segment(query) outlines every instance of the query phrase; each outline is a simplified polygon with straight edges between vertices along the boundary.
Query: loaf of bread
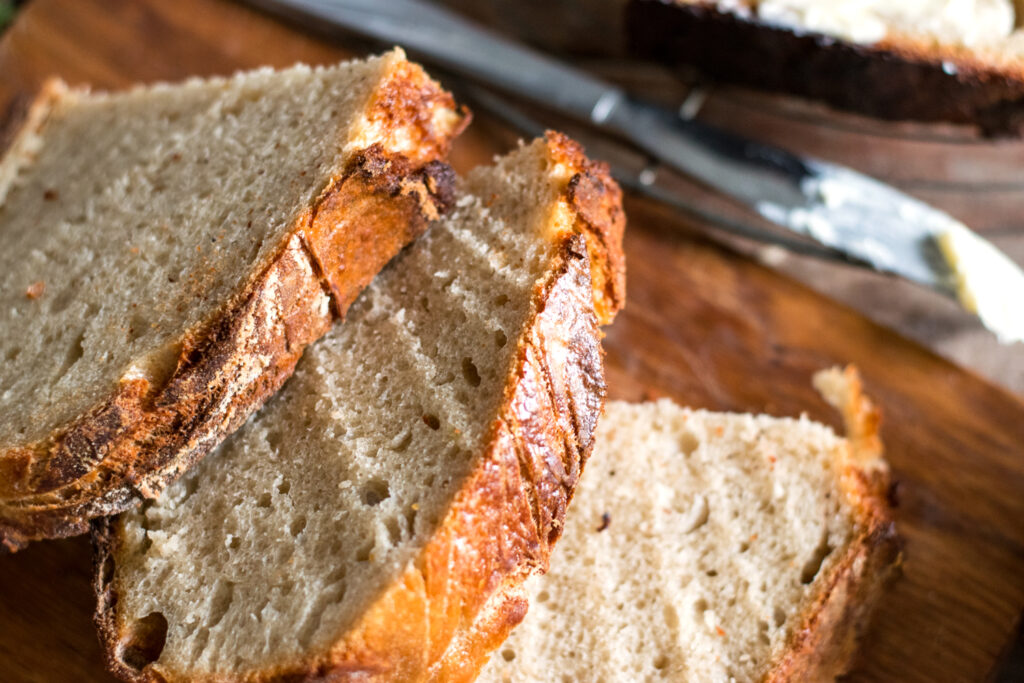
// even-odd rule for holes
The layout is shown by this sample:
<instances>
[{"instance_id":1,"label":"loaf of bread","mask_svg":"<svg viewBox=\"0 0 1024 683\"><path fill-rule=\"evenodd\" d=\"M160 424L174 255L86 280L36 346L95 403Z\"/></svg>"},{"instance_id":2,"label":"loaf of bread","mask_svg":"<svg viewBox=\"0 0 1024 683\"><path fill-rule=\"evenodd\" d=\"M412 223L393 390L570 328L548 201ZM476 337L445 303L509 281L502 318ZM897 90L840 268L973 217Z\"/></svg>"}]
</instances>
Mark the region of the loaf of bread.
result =
<instances>
[{"instance_id":1,"label":"loaf of bread","mask_svg":"<svg viewBox=\"0 0 1024 683\"><path fill-rule=\"evenodd\" d=\"M537 0L436 0L515 38L556 52L600 58L651 58L673 66L685 66L688 80L693 77L693 68L717 81L795 94L882 119L957 122L977 125L988 135L1020 134L1024 113L1024 31L1017 28L1024 20L1014 0L564 0L554 3Z\"/></svg>"},{"instance_id":2,"label":"loaf of bread","mask_svg":"<svg viewBox=\"0 0 1024 683\"><path fill-rule=\"evenodd\" d=\"M289 382L247 424L155 501L95 525L97 623L112 672L129 681L472 680L487 656L526 612L521 582L545 568L592 441L605 390L598 323L610 321L624 297L620 192L603 167L590 163L570 140L550 134L466 178L453 211L398 257L363 293L344 322L307 350Z\"/></svg>"},{"instance_id":3,"label":"loaf of bread","mask_svg":"<svg viewBox=\"0 0 1024 683\"><path fill-rule=\"evenodd\" d=\"M818 99L842 108L880 118L973 123L989 134L1019 134L1024 115L1024 31L1018 30L1017 5L1011 0L893 2L886 0L630 0L626 21L632 53L670 63L694 66L713 78L763 89L778 90ZM624 5L625 0L605 0Z\"/></svg>"},{"instance_id":4,"label":"loaf of bread","mask_svg":"<svg viewBox=\"0 0 1024 683\"><path fill-rule=\"evenodd\" d=\"M846 416L850 436L843 440L827 427L810 421L687 410L666 399L644 404L609 402L598 428L597 445L567 517L565 534L552 558L550 573L527 582L532 605L526 619L494 654L479 680L486 683L691 681L695 683L751 683L759 681L829 681L845 671L858 632L899 552L885 495L887 476L876 433L875 415L852 370L820 373L815 382Z\"/></svg>"},{"instance_id":5,"label":"loaf of bread","mask_svg":"<svg viewBox=\"0 0 1024 683\"><path fill-rule=\"evenodd\" d=\"M449 96L397 50L381 57L324 68L263 69L230 77L140 88L119 94L87 94L50 83L0 162L0 330L0 544L13 551L31 540L84 532L91 517L116 513L157 494L233 430L286 379L306 345L323 334L385 263L437 216L454 179L442 161L463 120Z\"/></svg>"}]
</instances>

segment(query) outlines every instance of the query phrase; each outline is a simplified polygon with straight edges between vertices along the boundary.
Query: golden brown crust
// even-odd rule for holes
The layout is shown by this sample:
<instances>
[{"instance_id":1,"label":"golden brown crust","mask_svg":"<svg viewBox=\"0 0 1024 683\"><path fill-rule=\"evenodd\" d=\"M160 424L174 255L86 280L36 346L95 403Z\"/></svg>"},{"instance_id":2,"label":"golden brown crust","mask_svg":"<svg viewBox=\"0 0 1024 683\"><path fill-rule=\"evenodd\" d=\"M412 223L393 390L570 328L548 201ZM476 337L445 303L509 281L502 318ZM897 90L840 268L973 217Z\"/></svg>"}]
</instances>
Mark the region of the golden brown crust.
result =
<instances>
[{"instance_id":1,"label":"golden brown crust","mask_svg":"<svg viewBox=\"0 0 1024 683\"><path fill-rule=\"evenodd\" d=\"M0 545L11 553L33 540L85 533L90 519L116 513L155 496L243 422L290 375L305 346L324 334L388 260L426 228L451 199L455 175L436 158L447 153L447 142L462 129L451 97L432 83L418 67L402 61L370 105L369 117L385 135L401 126L404 133L421 143L412 160L374 145L354 155L340 178L330 183L310 209L299 216L268 263L263 264L211 320L138 363L138 371L127 373L109 398L38 443L0 448ZM409 112L441 106L454 117L441 120L418 118Z\"/></svg>"},{"instance_id":2,"label":"golden brown crust","mask_svg":"<svg viewBox=\"0 0 1024 683\"><path fill-rule=\"evenodd\" d=\"M848 366L841 374L835 370L831 383L815 382L826 398L841 411L849 437L842 467L841 488L853 508L857 523L856 536L824 577L818 580L818 589L810 605L800 618L800 624L784 647L778 661L766 678L767 683L833 680L848 670L857 642L886 584L899 568L900 545L887 497L889 478L882 459L881 442L878 436L879 411L863 393L859 374L853 366Z\"/></svg>"},{"instance_id":3,"label":"golden brown crust","mask_svg":"<svg viewBox=\"0 0 1024 683\"><path fill-rule=\"evenodd\" d=\"M563 134L548 130L545 137L552 158L569 167L578 170L569 182L567 197L577 216L574 230L585 236L591 261L595 308L600 324L606 325L611 323L616 313L624 306L626 293L625 264L622 242L626 219L622 206L622 191L611 177L608 164L589 160L580 145Z\"/></svg>"},{"instance_id":4,"label":"golden brown crust","mask_svg":"<svg viewBox=\"0 0 1024 683\"><path fill-rule=\"evenodd\" d=\"M554 260L545 279L534 290L532 320L519 340L500 409L483 450L435 532L414 563L378 597L348 634L317 660L286 664L247 679L280 683L324 681L473 681L489 654L525 616L527 603L521 584L531 574L546 571L552 547L561 535L565 512L593 443L595 426L603 404L605 388L592 270L605 267L592 264L588 254L589 233L606 236L604 262L621 266L621 215L621 206L588 217L616 223L593 224L581 213L576 224L581 232L557 235ZM135 670L119 659L119 644L125 635L118 625L112 563L117 551L116 521L100 520L94 524L96 612L95 619L111 670L127 681L151 682L165 680L152 667ZM613 203L618 201L618 187L581 157L572 156L574 174L565 191L586 181L607 189ZM549 152L554 159L565 159L566 139L548 137ZM607 308L611 316L622 302L619 298ZM584 173L598 177L579 181ZM596 195L590 201L604 205ZM607 272L602 281L614 279Z\"/></svg>"},{"instance_id":5,"label":"golden brown crust","mask_svg":"<svg viewBox=\"0 0 1024 683\"><path fill-rule=\"evenodd\" d=\"M815 33L797 33L719 11L708 3L667 0L631 0L627 13L627 30L631 53L673 64L693 65L712 78L768 90L779 90L825 101L834 106L884 119L976 123L988 135L1019 134L1024 115L1024 63L1018 60L918 39L897 36L870 47Z\"/></svg>"}]
</instances>

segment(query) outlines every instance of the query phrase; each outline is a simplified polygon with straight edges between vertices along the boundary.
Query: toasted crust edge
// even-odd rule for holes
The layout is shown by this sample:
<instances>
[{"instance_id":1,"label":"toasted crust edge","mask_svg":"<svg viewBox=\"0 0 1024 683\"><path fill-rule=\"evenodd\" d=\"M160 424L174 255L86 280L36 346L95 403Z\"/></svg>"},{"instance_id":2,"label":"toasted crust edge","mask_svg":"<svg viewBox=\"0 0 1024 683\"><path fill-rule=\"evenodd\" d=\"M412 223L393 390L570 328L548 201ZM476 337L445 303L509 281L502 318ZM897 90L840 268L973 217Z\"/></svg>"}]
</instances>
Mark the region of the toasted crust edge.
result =
<instances>
[{"instance_id":1,"label":"toasted crust edge","mask_svg":"<svg viewBox=\"0 0 1024 683\"><path fill-rule=\"evenodd\" d=\"M399 54L393 58L383 84L367 104L367 119L385 133L402 129L418 142L413 160L375 144L351 155L347 168L293 224L267 263L255 265L253 275L223 307L201 326L141 362L140 371L127 374L108 398L38 443L0 449L0 480L5 490L0 498L0 549L13 553L35 540L86 533L90 519L123 511L145 498L155 497L231 432L284 383L307 345L324 334L388 260L447 208L454 194L454 172L442 162L451 141L468 123L468 112L457 110L452 96ZM38 101L52 103L56 87L48 84ZM43 119L30 115L15 141ZM371 231L376 240L359 240Z\"/></svg>"},{"instance_id":2,"label":"toasted crust edge","mask_svg":"<svg viewBox=\"0 0 1024 683\"><path fill-rule=\"evenodd\" d=\"M823 101L835 107L887 120L943 121L978 125L984 134L992 136L1019 135L1024 118L1024 63L956 47L898 35L870 47L815 33L800 34L715 9L710 3L683 3L672 0L630 0L626 21L629 52L639 57L656 59L671 65L691 65L715 79L772 91L782 91Z\"/></svg>"},{"instance_id":3,"label":"toasted crust edge","mask_svg":"<svg viewBox=\"0 0 1024 683\"><path fill-rule=\"evenodd\" d=\"M589 214L604 223L590 223L577 208L575 231L557 236L553 266L534 292L532 320L518 342L500 411L477 463L418 559L377 599L354 629L317 661L287 664L245 680L278 683L361 681L473 681L492 651L525 616L527 601L521 584L532 574L546 571L552 547L561 534L565 511L593 445L594 430L604 402L605 389L600 332L591 273L594 268L588 253L591 233L605 236L605 262L624 273L621 239L624 216L619 210ZM148 667L139 672L118 659L118 646L123 635L116 616L117 594L112 580L118 543L115 517L93 521L95 622L109 669L125 681L153 683L176 679ZM560 135L547 135L549 155L575 168L573 180L586 173L617 202L621 192L603 167L588 163L579 148ZM619 298L606 311L612 317L623 303ZM569 180L565 200L574 207Z\"/></svg>"},{"instance_id":4,"label":"toasted crust edge","mask_svg":"<svg viewBox=\"0 0 1024 683\"><path fill-rule=\"evenodd\" d=\"M778 654L775 665L764 680L768 683L833 680L849 670L860 637L887 583L898 574L901 548L888 498L889 474L878 435L880 413L863 391L859 373L853 365L842 370L835 368L820 372L813 377L816 388L842 414L848 436L846 446L840 457L840 488L852 505L857 522L856 536L822 579L810 605L800 617L800 624Z\"/></svg>"}]
</instances>

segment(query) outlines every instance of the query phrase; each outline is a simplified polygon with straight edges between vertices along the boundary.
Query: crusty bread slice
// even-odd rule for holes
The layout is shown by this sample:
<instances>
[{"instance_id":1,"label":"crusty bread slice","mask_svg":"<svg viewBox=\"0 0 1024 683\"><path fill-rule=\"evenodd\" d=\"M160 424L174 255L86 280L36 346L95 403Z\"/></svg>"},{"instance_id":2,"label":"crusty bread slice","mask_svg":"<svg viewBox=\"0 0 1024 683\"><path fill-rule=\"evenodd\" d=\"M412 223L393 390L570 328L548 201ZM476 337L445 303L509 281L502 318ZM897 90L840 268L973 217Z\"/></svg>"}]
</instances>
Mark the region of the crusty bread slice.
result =
<instances>
[{"instance_id":1,"label":"crusty bread slice","mask_svg":"<svg viewBox=\"0 0 1024 683\"><path fill-rule=\"evenodd\" d=\"M92 517L114 513L155 495L241 423L290 374L305 345L322 335L382 266L434 218L454 177L440 161L463 121L449 96L397 50L381 57L324 68L263 69L230 77L141 88L118 94L86 94L53 83L46 89L0 164L0 330L0 542L11 551L34 539L82 533Z\"/></svg>"},{"instance_id":2,"label":"crusty bread slice","mask_svg":"<svg viewBox=\"0 0 1024 683\"><path fill-rule=\"evenodd\" d=\"M826 681L845 671L856 634L898 552L886 498L886 471L876 433L876 417L853 370L819 373L815 383L845 415L850 436L844 441L827 427L810 421L687 410L666 399L642 405L610 401L598 427L596 449L568 514L565 534L552 558L549 574L529 580L530 613L486 666L480 679L483 683L691 681L695 682Z\"/></svg>"},{"instance_id":3,"label":"crusty bread slice","mask_svg":"<svg viewBox=\"0 0 1024 683\"><path fill-rule=\"evenodd\" d=\"M562 0L556 4L546 0L437 0L507 33L547 49L578 55L654 58L672 65L693 67L719 81L800 95L878 118L975 124L990 135L1019 135L1024 118L1024 29L1024 4L1018 0L986 0L982 2L864 0ZM693 68L686 68L687 79L692 79Z\"/></svg>"},{"instance_id":4,"label":"crusty bread slice","mask_svg":"<svg viewBox=\"0 0 1024 683\"><path fill-rule=\"evenodd\" d=\"M289 382L257 415L161 497L114 519L95 523L97 623L112 671L130 681L469 680L526 610L520 586L526 576L544 569L590 446L605 392L598 321L608 322L623 302L620 192L603 167L588 162L574 144L555 133L469 175L454 210L391 264L367 289L342 324L307 351Z\"/></svg>"},{"instance_id":5,"label":"crusty bread slice","mask_svg":"<svg viewBox=\"0 0 1024 683\"><path fill-rule=\"evenodd\" d=\"M1019 134L1024 118L1024 31L1019 29L1022 7L1012 0L994 0L978 3L917 3L816 0L629 0L626 24L632 53L695 67L716 79L764 89L784 91L821 100L838 107L884 119L936 121L977 124L988 134ZM625 5L625 0L606 0Z\"/></svg>"}]
</instances>

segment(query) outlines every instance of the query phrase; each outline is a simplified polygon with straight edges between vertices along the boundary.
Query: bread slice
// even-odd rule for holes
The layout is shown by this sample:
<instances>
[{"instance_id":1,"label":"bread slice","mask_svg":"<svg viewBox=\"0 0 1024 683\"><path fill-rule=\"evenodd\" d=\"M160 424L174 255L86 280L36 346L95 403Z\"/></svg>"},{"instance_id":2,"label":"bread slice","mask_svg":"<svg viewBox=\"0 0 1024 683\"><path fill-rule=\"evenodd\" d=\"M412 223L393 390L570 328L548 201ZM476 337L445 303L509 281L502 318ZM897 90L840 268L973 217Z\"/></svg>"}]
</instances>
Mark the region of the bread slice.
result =
<instances>
[{"instance_id":1,"label":"bread slice","mask_svg":"<svg viewBox=\"0 0 1024 683\"><path fill-rule=\"evenodd\" d=\"M637 55L693 66L716 79L764 89L784 91L821 100L838 107L884 119L934 121L978 124L987 134L1019 134L1024 116L1024 30L1017 29L1024 15L1014 0L993 0L975 3L953 3L942 0L915 3L812 0L630 0L626 22L632 51ZM624 4L625 0L605 0Z\"/></svg>"},{"instance_id":2,"label":"bread slice","mask_svg":"<svg viewBox=\"0 0 1024 683\"><path fill-rule=\"evenodd\" d=\"M0 330L0 542L11 551L34 539L82 533L92 517L114 513L155 495L241 423L290 374L305 345L322 335L382 266L434 218L454 180L441 161L463 121L450 96L397 49L381 57L324 68L263 69L230 77L140 88L120 94L87 94L50 83L0 163Z\"/></svg>"},{"instance_id":3,"label":"bread slice","mask_svg":"<svg viewBox=\"0 0 1024 683\"><path fill-rule=\"evenodd\" d=\"M885 495L887 474L876 433L877 417L853 370L820 372L814 382L845 415L849 437L842 440L827 427L811 421L687 410L666 399L640 404L609 402L598 429L597 446L567 518L565 535L553 557L549 574L529 581L530 613L483 670L480 682L630 682L661 680L705 682L826 681L845 671L857 633L899 551Z\"/></svg>"},{"instance_id":4,"label":"bread slice","mask_svg":"<svg viewBox=\"0 0 1024 683\"><path fill-rule=\"evenodd\" d=\"M526 611L520 584L529 574L543 571L591 444L605 389L598 322L608 322L623 301L620 192L603 167L588 162L574 144L555 133L469 175L452 212L390 265L353 306L347 321L307 351L287 385L241 429L162 496L95 528L99 632L113 672L128 681L472 680L490 649L498 645Z\"/></svg>"}]
</instances>

